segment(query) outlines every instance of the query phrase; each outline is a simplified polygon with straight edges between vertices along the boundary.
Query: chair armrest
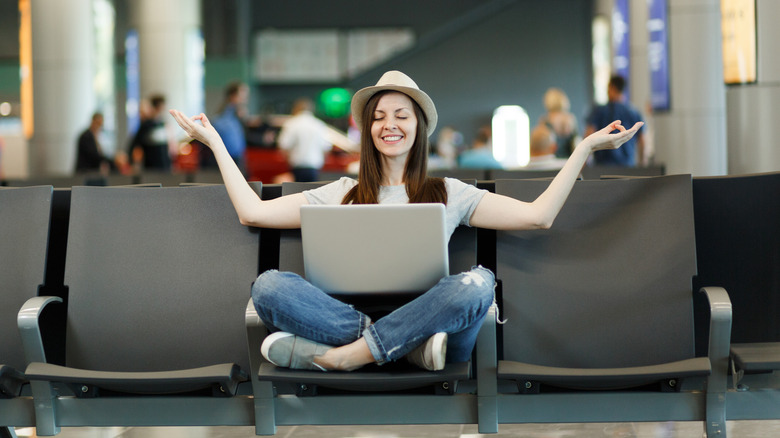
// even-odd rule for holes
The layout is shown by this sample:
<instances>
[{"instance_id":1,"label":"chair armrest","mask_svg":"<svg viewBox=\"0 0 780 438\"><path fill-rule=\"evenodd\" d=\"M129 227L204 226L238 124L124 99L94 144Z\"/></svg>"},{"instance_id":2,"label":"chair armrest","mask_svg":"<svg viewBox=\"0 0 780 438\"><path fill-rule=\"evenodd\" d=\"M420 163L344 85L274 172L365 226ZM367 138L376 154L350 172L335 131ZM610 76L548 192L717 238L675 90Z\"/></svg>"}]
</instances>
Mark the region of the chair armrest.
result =
<instances>
[{"instance_id":1,"label":"chair armrest","mask_svg":"<svg viewBox=\"0 0 780 438\"><path fill-rule=\"evenodd\" d=\"M728 367L728 363L730 351L730 336L732 321L732 305L726 290L720 287L704 287L700 291L706 295L710 306L710 316L709 339L708 354L713 366L713 377L716 373L716 366L718 373L722 372L725 377ZM725 380L723 389L725 390Z\"/></svg>"},{"instance_id":2,"label":"chair armrest","mask_svg":"<svg viewBox=\"0 0 780 438\"><path fill-rule=\"evenodd\" d=\"M40 296L31 298L25 302L18 314L17 318L17 322L27 362L46 362L46 360L39 320L42 313L45 307L52 303L61 303L63 298L52 296Z\"/></svg>"},{"instance_id":3,"label":"chair armrest","mask_svg":"<svg viewBox=\"0 0 780 438\"><path fill-rule=\"evenodd\" d=\"M478 334L476 346L476 366L478 409L478 430L480 434L493 433L498 433L497 379L497 347L496 326L498 318L498 306L494 303L489 309Z\"/></svg>"},{"instance_id":4,"label":"chair armrest","mask_svg":"<svg viewBox=\"0 0 780 438\"><path fill-rule=\"evenodd\" d=\"M707 436L721 436L721 432L726 431L726 393L728 385L728 371L730 351L730 336L732 320L732 304L725 289L718 287L704 287L700 291L706 294L710 307L710 320L708 353L712 372L706 383L706 428Z\"/></svg>"},{"instance_id":5,"label":"chair armrest","mask_svg":"<svg viewBox=\"0 0 780 438\"><path fill-rule=\"evenodd\" d=\"M478 395L495 395L497 392L496 371L497 363L497 349L496 326L497 316L498 312L497 305L494 304L489 308L479 332L476 345L476 375L478 383Z\"/></svg>"},{"instance_id":6,"label":"chair armrest","mask_svg":"<svg viewBox=\"0 0 780 438\"><path fill-rule=\"evenodd\" d=\"M265 361L260 352L260 347L264 338L268 335L268 330L256 312L252 299L250 298L246 307L245 314L245 322L247 333L247 341L250 365L250 374L253 381L257 380L260 365Z\"/></svg>"}]
</instances>

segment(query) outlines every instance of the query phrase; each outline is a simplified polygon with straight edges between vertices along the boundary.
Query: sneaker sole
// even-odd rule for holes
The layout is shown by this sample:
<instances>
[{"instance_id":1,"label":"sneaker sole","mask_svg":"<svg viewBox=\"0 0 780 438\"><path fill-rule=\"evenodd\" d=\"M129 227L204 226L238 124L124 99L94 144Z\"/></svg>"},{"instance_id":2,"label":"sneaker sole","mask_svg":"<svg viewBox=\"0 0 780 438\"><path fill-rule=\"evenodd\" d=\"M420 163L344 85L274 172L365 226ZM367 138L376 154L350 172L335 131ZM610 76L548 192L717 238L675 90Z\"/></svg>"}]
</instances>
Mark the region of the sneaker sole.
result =
<instances>
[{"instance_id":1,"label":"sneaker sole","mask_svg":"<svg viewBox=\"0 0 780 438\"><path fill-rule=\"evenodd\" d=\"M436 333L432 340L432 351L439 351L442 353L434 355L433 360L433 365L434 371L438 371L444 369L445 365L446 358L447 340L447 333Z\"/></svg>"},{"instance_id":2,"label":"sneaker sole","mask_svg":"<svg viewBox=\"0 0 780 438\"><path fill-rule=\"evenodd\" d=\"M268 356L270 347L273 343L280 339L295 335L285 332L274 332L265 338L261 345L261 355L269 362L277 366L281 366L271 360L270 360Z\"/></svg>"}]
</instances>

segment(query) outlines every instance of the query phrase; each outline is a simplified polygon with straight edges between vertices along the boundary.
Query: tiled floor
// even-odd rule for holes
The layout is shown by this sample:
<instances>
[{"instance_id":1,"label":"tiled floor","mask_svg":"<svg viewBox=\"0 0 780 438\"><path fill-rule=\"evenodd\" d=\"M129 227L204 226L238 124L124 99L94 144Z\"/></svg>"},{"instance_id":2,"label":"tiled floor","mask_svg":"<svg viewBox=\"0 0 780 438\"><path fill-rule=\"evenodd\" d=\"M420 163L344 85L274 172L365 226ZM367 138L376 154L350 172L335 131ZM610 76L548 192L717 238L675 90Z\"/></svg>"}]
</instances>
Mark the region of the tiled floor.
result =
<instances>
[{"instance_id":1,"label":"tiled floor","mask_svg":"<svg viewBox=\"0 0 780 438\"><path fill-rule=\"evenodd\" d=\"M462 438L493 437L497 438L512 437L545 438L699 438L703 436L703 424L696 422L677 422L673 423L630 423L544 424L500 425L500 434L492 435L479 435L475 426L447 425L427 426L362 426L358 427L324 426L303 426L279 427L276 437L281 438ZM58 437L63 438L255 438L254 427L179 427L135 428L64 428ZM736 421L728 423L728 438L763 438L780 436L780 421Z\"/></svg>"}]
</instances>

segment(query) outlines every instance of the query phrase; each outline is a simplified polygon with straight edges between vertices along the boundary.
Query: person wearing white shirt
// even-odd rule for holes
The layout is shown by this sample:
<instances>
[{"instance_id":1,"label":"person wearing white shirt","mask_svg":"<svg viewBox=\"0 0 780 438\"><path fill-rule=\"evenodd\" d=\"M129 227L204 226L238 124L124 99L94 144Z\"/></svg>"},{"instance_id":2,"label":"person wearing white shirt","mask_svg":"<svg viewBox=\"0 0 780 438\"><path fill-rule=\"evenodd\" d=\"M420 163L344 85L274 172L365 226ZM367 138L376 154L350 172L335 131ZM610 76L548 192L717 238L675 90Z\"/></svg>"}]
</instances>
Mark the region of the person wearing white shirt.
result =
<instances>
[{"instance_id":1,"label":"person wearing white shirt","mask_svg":"<svg viewBox=\"0 0 780 438\"><path fill-rule=\"evenodd\" d=\"M554 132L544 125L540 124L532 130L530 142L530 162L522 168L530 170L558 170L562 168L567 161L567 159L556 157L557 140Z\"/></svg>"},{"instance_id":2,"label":"person wearing white shirt","mask_svg":"<svg viewBox=\"0 0 780 438\"><path fill-rule=\"evenodd\" d=\"M315 117L312 112L313 104L311 100L306 98L299 98L293 105L292 117L286 121L283 125L278 138L278 144L281 150L285 151L293 174L296 181L301 182L318 181L319 171L324 163L324 153L331 149L332 145L327 139L327 127L325 123Z\"/></svg>"}]
</instances>

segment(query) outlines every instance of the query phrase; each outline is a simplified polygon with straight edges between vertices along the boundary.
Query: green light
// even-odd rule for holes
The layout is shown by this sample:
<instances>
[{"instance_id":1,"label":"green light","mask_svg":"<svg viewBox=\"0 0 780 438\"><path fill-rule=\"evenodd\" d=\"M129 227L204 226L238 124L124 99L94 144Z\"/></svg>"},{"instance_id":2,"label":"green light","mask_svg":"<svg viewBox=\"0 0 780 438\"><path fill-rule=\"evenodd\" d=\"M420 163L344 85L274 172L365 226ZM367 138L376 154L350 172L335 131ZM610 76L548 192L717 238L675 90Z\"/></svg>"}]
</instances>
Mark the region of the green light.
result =
<instances>
[{"instance_id":1,"label":"green light","mask_svg":"<svg viewBox=\"0 0 780 438\"><path fill-rule=\"evenodd\" d=\"M331 88L323 91L320 95L319 102L323 112L327 117L336 118L346 117L350 112L351 93L347 90L343 88Z\"/></svg>"}]
</instances>

